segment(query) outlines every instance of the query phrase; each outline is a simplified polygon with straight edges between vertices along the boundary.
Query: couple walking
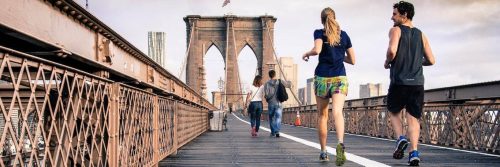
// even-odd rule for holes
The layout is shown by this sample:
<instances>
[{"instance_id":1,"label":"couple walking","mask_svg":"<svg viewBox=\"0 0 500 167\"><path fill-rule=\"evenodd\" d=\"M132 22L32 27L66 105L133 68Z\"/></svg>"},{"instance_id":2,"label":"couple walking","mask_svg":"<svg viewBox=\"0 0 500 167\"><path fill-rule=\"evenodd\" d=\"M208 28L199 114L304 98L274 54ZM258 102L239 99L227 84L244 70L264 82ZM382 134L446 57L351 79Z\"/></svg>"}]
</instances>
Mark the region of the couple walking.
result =
<instances>
[{"instance_id":1,"label":"couple walking","mask_svg":"<svg viewBox=\"0 0 500 167\"><path fill-rule=\"evenodd\" d=\"M252 136L257 136L258 130L259 132L261 114L263 110L262 100L265 99L268 104L269 121L271 132L270 136L280 137L279 131L281 122L282 108L281 104L277 97L277 92L278 86L281 81L282 84L286 83L279 79L275 79L276 73L274 70L270 70L268 74L269 74L270 80L263 85L262 76L258 75L254 77L253 83L247 95L246 101L249 102L248 113L249 111L251 126L252 130L251 131Z\"/></svg>"},{"instance_id":2,"label":"couple walking","mask_svg":"<svg viewBox=\"0 0 500 167\"><path fill-rule=\"evenodd\" d=\"M395 25L389 30L389 43L384 68L390 69L390 84L387 99L387 108L390 113L390 118L397 140L395 149L393 153L393 158L401 160L404 156L404 152L410 142L408 163L412 166L418 166L420 161L420 154L417 148L420 130L419 120L423 110L424 84L423 67L435 64L434 57L426 37L420 30L413 26L412 19L415 13L413 4L403 1L393 4L393 11L391 19ZM326 151L328 111L329 98L332 98L332 109L338 141L336 148L336 165L343 165L346 159L345 155L344 134L344 119L342 111L344 102L348 92L348 83L344 63L355 65L355 53L350 39L346 32L341 29L336 19L334 10L326 7L321 13L321 21L325 28L314 31L314 48L303 55L303 60L308 61L309 57L319 55L319 62L316 68L314 81L318 112L318 134L321 147L319 161L328 161L329 157ZM408 123L408 138L402 133L401 112L402 108L406 108L406 119Z\"/></svg>"}]
</instances>

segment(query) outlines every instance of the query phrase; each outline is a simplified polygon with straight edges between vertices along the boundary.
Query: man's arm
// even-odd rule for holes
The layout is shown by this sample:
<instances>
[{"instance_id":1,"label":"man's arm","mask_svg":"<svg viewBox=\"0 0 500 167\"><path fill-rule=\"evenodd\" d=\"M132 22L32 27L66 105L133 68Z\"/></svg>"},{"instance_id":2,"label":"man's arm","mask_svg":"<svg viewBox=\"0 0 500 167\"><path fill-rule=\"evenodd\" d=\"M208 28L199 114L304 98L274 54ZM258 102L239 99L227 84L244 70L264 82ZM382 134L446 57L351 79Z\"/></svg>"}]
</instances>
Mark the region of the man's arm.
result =
<instances>
[{"instance_id":1,"label":"man's arm","mask_svg":"<svg viewBox=\"0 0 500 167\"><path fill-rule=\"evenodd\" d=\"M427 38L424 33L422 33L422 37L424 46L424 58L425 58L423 63L421 64L424 66L430 66L435 64L435 59L433 54L429 43Z\"/></svg>"},{"instance_id":2,"label":"man's arm","mask_svg":"<svg viewBox=\"0 0 500 167\"><path fill-rule=\"evenodd\" d=\"M282 79L280 79L280 81L284 86L286 88L291 88L291 81L286 81Z\"/></svg>"},{"instance_id":3,"label":"man's arm","mask_svg":"<svg viewBox=\"0 0 500 167\"><path fill-rule=\"evenodd\" d=\"M386 56L386 60L384 64L384 66L386 69L390 68L390 64L394 59L396 56L397 51L400 37L401 35L401 31L399 27L394 27L390 29L389 36L389 45Z\"/></svg>"}]
</instances>

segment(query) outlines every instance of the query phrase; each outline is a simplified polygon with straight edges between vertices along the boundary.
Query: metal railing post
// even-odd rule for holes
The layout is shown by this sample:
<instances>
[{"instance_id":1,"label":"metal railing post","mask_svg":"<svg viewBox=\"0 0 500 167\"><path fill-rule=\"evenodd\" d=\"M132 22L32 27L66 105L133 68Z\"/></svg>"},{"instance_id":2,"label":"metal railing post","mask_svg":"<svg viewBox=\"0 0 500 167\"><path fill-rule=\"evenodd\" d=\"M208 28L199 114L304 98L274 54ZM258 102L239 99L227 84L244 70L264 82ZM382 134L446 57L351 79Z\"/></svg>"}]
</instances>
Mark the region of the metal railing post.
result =
<instances>
[{"instance_id":1,"label":"metal railing post","mask_svg":"<svg viewBox=\"0 0 500 167\"><path fill-rule=\"evenodd\" d=\"M115 82L112 86L110 93L111 102L110 103L111 107L109 114L108 122L109 130L109 142L108 146L109 164L110 167L118 167L119 165L119 161L118 159L120 151L119 146L119 124L120 116L119 112L120 92L120 84Z\"/></svg>"},{"instance_id":2,"label":"metal railing post","mask_svg":"<svg viewBox=\"0 0 500 167\"><path fill-rule=\"evenodd\" d=\"M162 159L159 159L160 155L160 148L159 139L160 141L159 134L159 99L157 95L154 96L153 117L153 146L154 150L153 157L154 165L152 166L158 166L159 162Z\"/></svg>"}]
</instances>

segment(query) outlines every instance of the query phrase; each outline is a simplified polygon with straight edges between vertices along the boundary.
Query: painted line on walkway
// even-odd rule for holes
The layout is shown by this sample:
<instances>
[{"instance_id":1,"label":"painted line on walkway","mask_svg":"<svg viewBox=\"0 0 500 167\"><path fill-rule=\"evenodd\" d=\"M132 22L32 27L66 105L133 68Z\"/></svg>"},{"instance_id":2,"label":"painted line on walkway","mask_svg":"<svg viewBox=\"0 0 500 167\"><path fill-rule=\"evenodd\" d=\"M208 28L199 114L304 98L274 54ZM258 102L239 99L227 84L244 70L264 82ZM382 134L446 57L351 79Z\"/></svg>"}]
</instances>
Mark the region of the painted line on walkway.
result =
<instances>
[{"instance_id":1,"label":"painted line on walkway","mask_svg":"<svg viewBox=\"0 0 500 167\"><path fill-rule=\"evenodd\" d=\"M360 165L374 167L387 167L390 166L376 161L375 161L359 156L346 152L345 152L347 160L351 161ZM315 148L319 150L321 149L319 144L317 143L296 137L283 133L280 132L280 137L284 137L311 147ZM333 155L337 154L336 153L336 149L328 146L326 146L327 150L327 152ZM233 114L236 118L245 123L250 124L248 121L243 120L234 114ZM260 129L270 132L270 129L264 127L260 127Z\"/></svg>"},{"instance_id":2,"label":"painted line on walkway","mask_svg":"<svg viewBox=\"0 0 500 167\"><path fill-rule=\"evenodd\" d=\"M491 154L487 153L471 151L467 150L464 150L453 148L441 146L432 145L428 144L424 144L420 143L418 144L420 145L437 148L451 150L456 151L469 153L482 155L496 157L500 157L500 155ZM387 141L397 141L393 139L381 138L370 136L354 134L348 133L344 133L347 135L362 137L367 138L382 140ZM316 130L316 128L314 128L299 126L306 129L311 129ZM291 126L293 127L293 125L288 125ZM331 132L335 132L333 131L328 131Z\"/></svg>"},{"instance_id":3,"label":"painted line on walkway","mask_svg":"<svg viewBox=\"0 0 500 167\"><path fill-rule=\"evenodd\" d=\"M453 148L445 147L441 146L437 146L428 144L423 144L419 143L419 145L421 145L431 147L437 148L450 150L464 152L469 153L482 155L496 157L500 157L500 155L496 155L485 153L472 151L464 150ZM346 134L349 135L361 137L376 139L390 141L395 141L397 140L390 139L380 138L369 136L353 134Z\"/></svg>"}]
</instances>

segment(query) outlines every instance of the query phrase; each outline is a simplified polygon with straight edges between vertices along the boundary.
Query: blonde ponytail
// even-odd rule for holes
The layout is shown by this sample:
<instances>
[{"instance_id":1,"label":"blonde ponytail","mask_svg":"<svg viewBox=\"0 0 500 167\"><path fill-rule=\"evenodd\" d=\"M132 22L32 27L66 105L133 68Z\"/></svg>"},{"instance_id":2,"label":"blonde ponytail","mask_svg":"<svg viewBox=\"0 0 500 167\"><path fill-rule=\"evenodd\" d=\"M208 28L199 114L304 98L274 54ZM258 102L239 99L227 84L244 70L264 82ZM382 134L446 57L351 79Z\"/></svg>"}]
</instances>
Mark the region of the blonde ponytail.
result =
<instances>
[{"instance_id":1,"label":"blonde ponytail","mask_svg":"<svg viewBox=\"0 0 500 167\"><path fill-rule=\"evenodd\" d=\"M322 22L324 26L325 35L327 38L327 42L332 46L336 45L335 46L339 45L340 41L340 31L341 33L340 27L338 23L335 18L335 14L334 10L329 7L327 7L322 11L321 16Z\"/></svg>"}]
</instances>

